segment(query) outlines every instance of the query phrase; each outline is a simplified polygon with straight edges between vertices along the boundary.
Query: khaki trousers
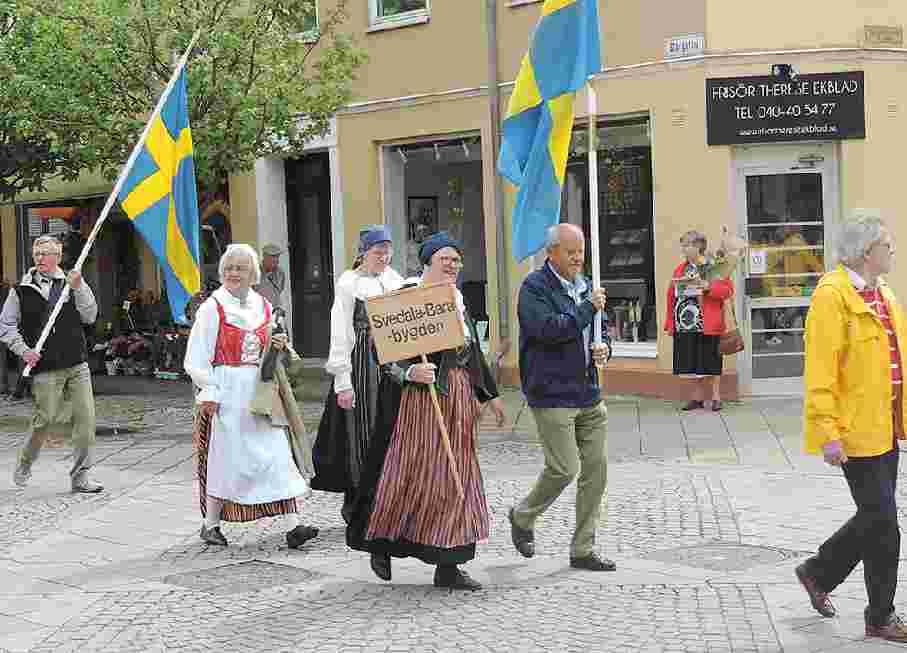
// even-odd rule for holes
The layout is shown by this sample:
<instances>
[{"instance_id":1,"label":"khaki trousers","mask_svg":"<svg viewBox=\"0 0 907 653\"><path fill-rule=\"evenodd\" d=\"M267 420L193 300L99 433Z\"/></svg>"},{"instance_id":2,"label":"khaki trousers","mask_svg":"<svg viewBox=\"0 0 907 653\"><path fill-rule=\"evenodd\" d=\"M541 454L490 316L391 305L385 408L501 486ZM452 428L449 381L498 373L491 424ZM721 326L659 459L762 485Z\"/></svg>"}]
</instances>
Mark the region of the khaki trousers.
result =
<instances>
[{"instance_id":1,"label":"khaki trousers","mask_svg":"<svg viewBox=\"0 0 907 653\"><path fill-rule=\"evenodd\" d=\"M545 456L545 467L529 495L514 508L514 520L521 528L532 529L536 520L554 502L577 475L576 526L571 545L570 557L585 557L593 552L596 529L602 514L602 505L606 503L607 475L607 411L603 401L587 408L532 408Z\"/></svg>"},{"instance_id":2,"label":"khaki trousers","mask_svg":"<svg viewBox=\"0 0 907 653\"><path fill-rule=\"evenodd\" d=\"M90 469L93 463L92 449L95 442L95 406L90 371L86 362L76 366L39 373L33 377L32 389L35 405L31 433L19 452L19 463L30 467L35 462L48 435L55 433L71 437L73 449L73 464L70 474L73 481Z\"/></svg>"}]
</instances>

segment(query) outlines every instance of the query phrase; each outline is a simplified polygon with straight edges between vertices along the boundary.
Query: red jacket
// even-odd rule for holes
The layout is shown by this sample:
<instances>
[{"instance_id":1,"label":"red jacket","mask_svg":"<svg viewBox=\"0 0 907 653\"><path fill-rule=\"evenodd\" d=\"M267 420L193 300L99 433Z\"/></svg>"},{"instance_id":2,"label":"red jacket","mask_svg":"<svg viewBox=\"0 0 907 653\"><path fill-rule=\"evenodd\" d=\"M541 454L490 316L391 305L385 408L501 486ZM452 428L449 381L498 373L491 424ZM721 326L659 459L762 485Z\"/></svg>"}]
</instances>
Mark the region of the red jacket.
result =
<instances>
[{"instance_id":1,"label":"red jacket","mask_svg":"<svg viewBox=\"0 0 907 653\"><path fill-rule=\"evenodd\" d=\"M700 298L703 317L703 331L705 335L723 335L726 330L724 319L723 303L734 295L734 287L731 279L719 279L711 281L709 287ZM667 333L673 336L675 332L674 311L676 300L674 279L682 279L687 262L683 261L674 271L667 293L667 313L664 328Z\"/></svg>"}]
</instances>

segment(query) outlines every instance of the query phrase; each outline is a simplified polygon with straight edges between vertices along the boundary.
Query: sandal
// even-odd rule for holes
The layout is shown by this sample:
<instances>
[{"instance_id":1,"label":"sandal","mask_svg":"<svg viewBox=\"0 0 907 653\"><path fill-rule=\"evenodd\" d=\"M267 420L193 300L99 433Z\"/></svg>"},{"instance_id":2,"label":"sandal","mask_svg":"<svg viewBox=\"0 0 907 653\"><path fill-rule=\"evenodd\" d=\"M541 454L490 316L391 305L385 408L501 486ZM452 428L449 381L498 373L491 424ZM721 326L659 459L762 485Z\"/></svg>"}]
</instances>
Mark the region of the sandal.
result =
<instances>
[{"instance_id":1,"label":"sandal","mask_svg":"<svg viewBox=\"0 0 907 653\"><path fill-rule=\"evenodd\" d=\"M686 403L681 409L683 411L690 411L698 409L704 407L703 401L691 400Z\"/></svg>"},{"instance_id":2,"label":"sandal","mask_svg":"<svg viewBox=\"0 0 907 653\"><path fill-rule=\"evenodd\" d=\"M722 408L722 404L721 400L712 400L710 403L710 410L714 412L720 411Z\"/></svg>"}]
</instances>

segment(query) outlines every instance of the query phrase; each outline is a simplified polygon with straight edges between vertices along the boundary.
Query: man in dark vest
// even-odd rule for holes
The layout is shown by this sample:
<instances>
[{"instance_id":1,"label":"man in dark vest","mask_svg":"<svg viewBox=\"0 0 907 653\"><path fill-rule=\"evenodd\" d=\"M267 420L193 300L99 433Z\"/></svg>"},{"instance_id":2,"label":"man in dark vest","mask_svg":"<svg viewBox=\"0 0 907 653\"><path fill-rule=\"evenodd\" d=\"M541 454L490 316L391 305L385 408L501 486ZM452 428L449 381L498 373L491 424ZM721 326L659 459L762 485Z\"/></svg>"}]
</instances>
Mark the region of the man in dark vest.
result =
<instances>
[{"instance_id":1,"label":"man in dark vest","mask_svg":"<svg viewBox=\"0 0 907 653\"><path fill-rule=\"evenodd\" d=\"M95 322L98 310L94 295L77 270L70 272L68 278L58 266L63 252L61 243L53 236L40 236L33 244L33 255L35 266L26 273L20 283L11 289L0 313L0 340L32 367L35 408L30 436L19 452L13 480L20 487L25 486L30 478L32 465L37 458L47 436L52 432L70 433L74 451L74 462L70 473L72 491L78 493L98 493L104 488L89 477L95 436L95 407L83 326ZM66 280L72 288L40 353L35 350L35 346L53 308L60 297ZM64 399L71 403L71 423L62 423Z\"/></svg>"}]
</instances>

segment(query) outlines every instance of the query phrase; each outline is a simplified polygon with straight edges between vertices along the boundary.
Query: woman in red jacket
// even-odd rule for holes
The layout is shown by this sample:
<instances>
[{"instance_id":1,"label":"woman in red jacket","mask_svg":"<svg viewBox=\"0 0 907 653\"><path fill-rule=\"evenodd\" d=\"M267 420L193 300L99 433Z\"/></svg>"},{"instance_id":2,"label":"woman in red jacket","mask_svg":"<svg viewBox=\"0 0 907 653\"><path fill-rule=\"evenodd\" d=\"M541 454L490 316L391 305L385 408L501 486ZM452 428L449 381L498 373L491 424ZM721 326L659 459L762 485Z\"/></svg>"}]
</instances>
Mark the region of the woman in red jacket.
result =
<instances>
[{"instance_id":1,"label":"woman in red jacket","mask_svg":"<svg viewBox=\"0 0 907 653\"><path fill-rule=\"evenodd\" d=\"M722 357L719 352L720 337L725 331L723 303L733 297L734 289L730 279L718 279L709 281L702 278L701 267L705 262L707 243L706 237L698 231L687 231L680 240L685 259L675 270L668 288L665 331L674 338L673 369L674 375L696 379L693 397L682 409L687 411L702 407L716 412L721 409L720 390L720 378L722 371Z\"/></svg>"}]
</instances>

